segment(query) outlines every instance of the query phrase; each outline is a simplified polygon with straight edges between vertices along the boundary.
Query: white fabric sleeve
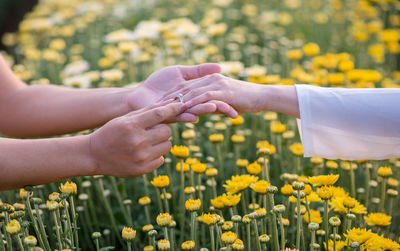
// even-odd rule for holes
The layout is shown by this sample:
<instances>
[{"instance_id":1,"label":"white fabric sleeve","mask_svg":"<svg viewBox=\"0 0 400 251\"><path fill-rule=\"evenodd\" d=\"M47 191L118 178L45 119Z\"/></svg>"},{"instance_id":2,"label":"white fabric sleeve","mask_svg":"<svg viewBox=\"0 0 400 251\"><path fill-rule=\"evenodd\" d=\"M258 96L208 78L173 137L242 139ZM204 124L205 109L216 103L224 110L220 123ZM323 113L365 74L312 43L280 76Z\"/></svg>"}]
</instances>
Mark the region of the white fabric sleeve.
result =
<instances>
[{"instance_id":1,"label":"white fabric sleeve","mask_svg":"<svg viewBox=\"0 0 400 251\"><path fill-rule=\"evenodd\" d=\"M317 87L309 85L295 85L297 93L300 112L300 118L298 122L305 157L321 157L331 159L358 160L388 159L400 157L400 89L392 88L369 88L363 89L329 88Z\"/></svg>"}]
</instances>

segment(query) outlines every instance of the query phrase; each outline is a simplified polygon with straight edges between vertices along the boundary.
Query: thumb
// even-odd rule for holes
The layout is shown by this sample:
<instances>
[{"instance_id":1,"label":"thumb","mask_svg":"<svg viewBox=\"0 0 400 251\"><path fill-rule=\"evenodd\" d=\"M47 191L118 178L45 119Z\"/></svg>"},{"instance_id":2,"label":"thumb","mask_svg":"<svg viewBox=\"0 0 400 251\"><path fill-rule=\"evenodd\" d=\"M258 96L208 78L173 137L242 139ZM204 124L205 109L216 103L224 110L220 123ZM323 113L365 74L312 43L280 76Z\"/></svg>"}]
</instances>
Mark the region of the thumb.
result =
<instances>
[{"instance_id":1,"label":"thumb","mask_svg":"<svg viewBox=\"0 0 400 251\"><path fill-rule=\"evenodd\" d=\"M210 74L217 73L221 72L221 67L219 64L213 63L204 63L206 64L202 64L193 66L179 66L179 70L181 71L182 75L185 80L189 80L202 77Z\"/></svg>"}]
</instances>

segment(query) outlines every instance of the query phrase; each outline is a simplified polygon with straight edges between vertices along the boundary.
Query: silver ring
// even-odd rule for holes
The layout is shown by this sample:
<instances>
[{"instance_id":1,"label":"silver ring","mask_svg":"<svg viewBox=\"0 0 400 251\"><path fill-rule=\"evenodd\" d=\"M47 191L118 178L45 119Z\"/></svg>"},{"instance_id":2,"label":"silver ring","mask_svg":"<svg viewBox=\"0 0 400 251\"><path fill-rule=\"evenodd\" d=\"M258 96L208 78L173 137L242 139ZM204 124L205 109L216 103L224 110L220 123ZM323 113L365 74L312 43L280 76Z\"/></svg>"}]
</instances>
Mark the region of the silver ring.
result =
<instances>
[{"instance_id":1,"label":"silver ring","mask_svg":"<svg viewBox=\"0 0 400 251\"><path fill-rule=\"evenodd\" d=\"M179 93L175 99L178 99L179 97L179 101L182 103L184 103L183 94Z\"/></svg>"}]
</instances>

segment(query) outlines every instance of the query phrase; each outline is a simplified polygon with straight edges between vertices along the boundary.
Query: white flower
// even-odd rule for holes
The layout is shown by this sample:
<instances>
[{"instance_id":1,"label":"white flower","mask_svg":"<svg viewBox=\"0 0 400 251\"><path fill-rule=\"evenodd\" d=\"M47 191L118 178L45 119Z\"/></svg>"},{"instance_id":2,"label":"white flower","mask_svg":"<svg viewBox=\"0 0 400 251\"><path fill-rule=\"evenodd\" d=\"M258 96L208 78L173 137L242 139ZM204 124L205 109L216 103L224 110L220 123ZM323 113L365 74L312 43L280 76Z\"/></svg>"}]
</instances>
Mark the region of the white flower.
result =
<instances>
[{"instance_id":1,"label":"white flower","mask_svg":"<svg viewBox=\"0 0 400 251\"><path fill-rule=\"evenodd\" d=\"M77 76L72 76L63 80L63 84L66 86L72 87L83 88L89 88L91 84L90 78L84 75L75 75Z\"/></svg>"},{"instance_id":2,"label":"white flower","mask_svg":"<svg viewBox=\"0 0 400 251\"><path fill-rule=\"evenodd\" d=\"M126 29L120 29L107 34L104 40L107 43L117 43L123 41L130 41L134 40L134 36L135 37L133 32Z\"/></svg>"},{"instance_id":3,"label":"white flower","mask_svg":"<svg viewBox=\"0 0 400 251\"><path fill-rule=\"evenodd\" d=\"M81 74L86 71L89 70L90 66L88 62L84 60L79 60L66 65L62 71L62 74L66 76L72 76Z\"/></svg>"},{"instance_id":4,"label":"white flower","mask_svg":"<svg viewBox=\"0 0 400 251\"><path fill-rule=\"evenodd\" d=\"M238 61L231 61L229 62L223 62L219 63L222 69L222 74L233 75L238 75L244 68L244 64Z\"/></svg>"}]
</instances>

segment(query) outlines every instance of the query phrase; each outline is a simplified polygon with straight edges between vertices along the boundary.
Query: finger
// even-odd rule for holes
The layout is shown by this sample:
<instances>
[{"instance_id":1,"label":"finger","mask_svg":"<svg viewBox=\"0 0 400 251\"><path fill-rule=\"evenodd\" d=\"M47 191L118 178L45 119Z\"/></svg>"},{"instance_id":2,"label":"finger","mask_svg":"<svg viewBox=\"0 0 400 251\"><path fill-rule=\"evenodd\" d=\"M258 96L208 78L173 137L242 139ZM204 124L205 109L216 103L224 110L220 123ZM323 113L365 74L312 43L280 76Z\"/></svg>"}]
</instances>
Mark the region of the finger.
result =
<instances>
[{"instance_id":1,"label":"finger","mask_svg":"<svg viewBox=\"0 0 400 251\"><path fill-rule=\"evenodd\" d=\"M233 107L226 103L222 101L214 100L210 101L207 103L212 103L216 105L217 109L217 112L224 114L232 118L236 118L238 115L238 113Z\"/></svg>"},{"instance_id":2,"label":"finger","mask_svg":"<svg viewBox=\"0 0 400 251\"><path fill-rule=\"evenodd\" d=\"M198 96L192 95L190 95L194 97L190 98L187 96L188 97L183 99L188 101L185 101L186 107L188 109L196 105L205 103L209 101L216 100L224 101L225 103L223 91L222 91L210 90L212 91L198 92L202 94L198 95L196 94L198 93L194 93Z\"/></svg>"},{"instance_id":3,"label":"finger","mask_svg":"<svg viewBox=\"0 0 400 251\"><path fill-rule=\"evenodd\" d=\"M195 122L197 121L197 117L196 115L185 111L184 113L180 114L177 116L173 118L166 120L165 123L185 122Z\"/></svg>"},{"instance_id":4,"label":"finger","mask_svg":"<svg viewBox=\"0 0 400 251\"><path fill-rule=\"evenodd\" d=\"M154 145L166 141L172 136L172 132L170 127L168 125L164 124L157 124L146 131L147 134L152 136L151 137L150 144Z\"/></svg>"},{"instance_id":5,"label":"finger","mask_svg":"<svg viewBox=\"0 0 400 251\"><path fill-rule=\"evenodd\" d=\"M161 142L152 146L151 149L152 154L150 155L154 156L154 158L164 155L168 154L172 147L172 143L168 140Z\"/></svg>"},{"instance_id":6,"label":"finger","mask_svg":"<svg viewBox=\"0 0 400 251\"><path fill-rule=\"evenodd\" d=\"M152 172L161 166L164 162L164 158L165 157L161 156L151 161L143 167L143 174Z\"/></svg>"},{"instance_id":7,"label":"finger","mask_svg":"<svg viewBox=\"0 0 400 251\"><path fill-rule=\"evenodd\" d=\"M155 108L164 106L171 103L175 102L175 100L173 99L167 99L163 100L151 105L149 105L138 110L133 111L125 115L127 116L131 116L136 115L143 112L151 110Z\"/></svg>"},{"instance_id":8,"label":"finger","mask_svg":"<svg viewBox=\"0 0 400 251\"><path fill-rule=\"evenodd\" d=\"M211 113L215 113L217 110L217 105L212 103L208 102L207 103L201 104L196 105L190 108L185 111L186 112L197 115L202 115Z\"/></svg>"},{"instance_id":9,"label":"finger","mask_svg":"<svg viewBox=\"0 0 400 251\"><path fill-rule=\"evenodd\" d=\"M171 118L176 116L183 112L186 108L186 106L187 105L176 102L174 102L166 105L149 110L137 115L138 116L134 118L141 123L144 128L148 128L154 125L159 124L164 121Z\"/></svg>"},{"instance_id":10,"label":"finger","mask_svg":"<svg viewBox=\"0 0 400 251\"><path fill-rule=\"evenodd\" d=\"M183 88L181 86L177 86L173 88L169 91L165 93L163 100L164 98L164 100L173 98L177 96L179 92L180 93L184 95L190 91L198 88L210 85L221 78L221 75L217 74L212 74L214 75L209 75L196 79L191 80L186 82Z\"/></svg>"},{"instance_id":11,"label":"finger","mask_svg":"<svg viewBox=\"0 0 400 251\"><path fill-rule=\"evenodd\" d=\"M202 77L209 74L218 73L222 70L219 64L211 63L207 63L205 64L198 65L192 66L179 66L180 72L181 70L182 75L185 80L189 80Z\"/></svg>"}]
</instances>

